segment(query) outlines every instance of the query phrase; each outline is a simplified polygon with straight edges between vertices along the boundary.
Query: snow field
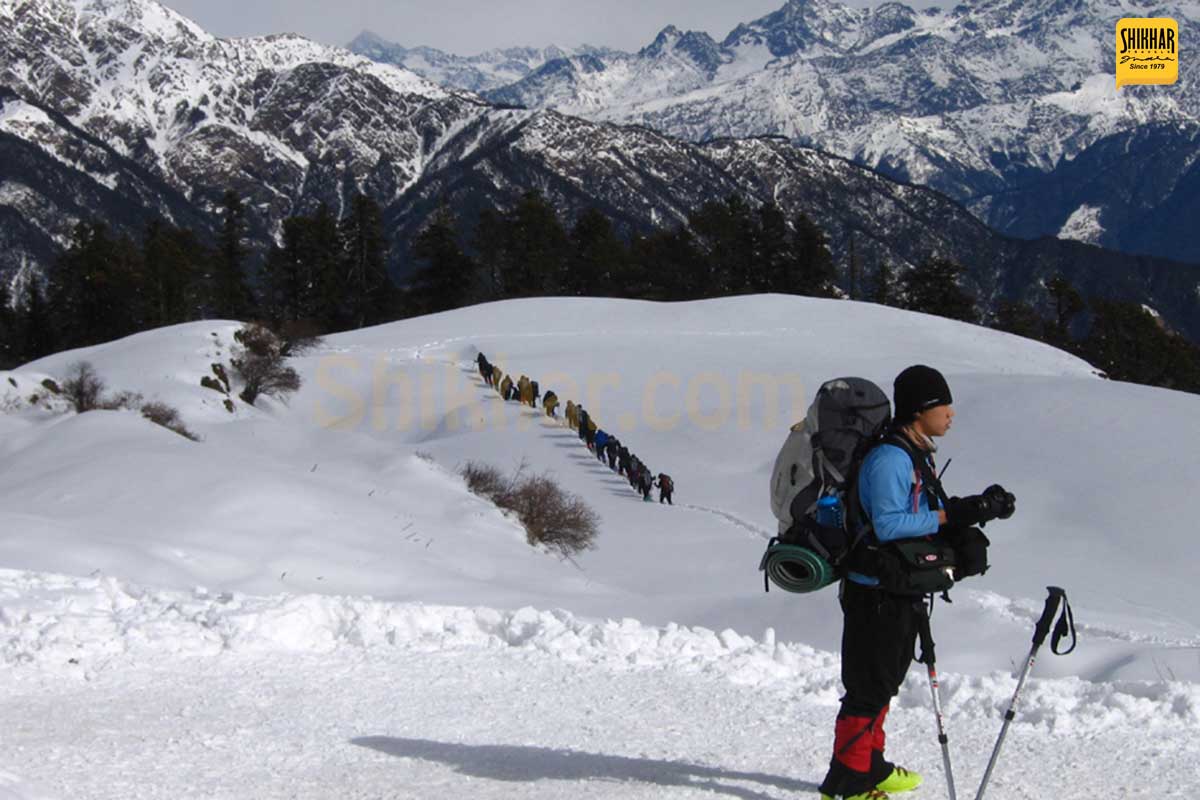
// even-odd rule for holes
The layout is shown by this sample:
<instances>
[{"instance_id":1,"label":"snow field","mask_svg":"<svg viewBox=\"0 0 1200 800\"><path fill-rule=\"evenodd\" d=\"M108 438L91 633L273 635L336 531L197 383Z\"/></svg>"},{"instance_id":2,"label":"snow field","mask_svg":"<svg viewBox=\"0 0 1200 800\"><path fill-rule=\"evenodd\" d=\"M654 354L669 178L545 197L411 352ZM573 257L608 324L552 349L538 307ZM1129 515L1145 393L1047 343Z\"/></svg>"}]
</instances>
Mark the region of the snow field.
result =
<instances>
[{"instance_id":1,"label":"snow field","mask_svg":"<svg viewBox=\"0 0 1200 800\"><path fill-rule=\"evenodd\" d=\"M795 377L805 406L821 380L856 373L888 387L901 366L924 361L946 372L959 414L938 455L952 493L971 493L998 479L1019 497L1016 516L990 527L992 571L959 586L932 623L961 792L979 780L1050 584L1067 588L1082 641L1070 658L1040 655L988 798L1094 798L1099 774L1108 798L1188 796L1196 781L1200 636L1191 523L1200 510L1192 482L1200 463L1195 396L1098 380L1086 364L1044 345L940 319L857 303L767 296L672 304L559 298L496 303L327 337L322 349L294 362L306 384L291 400L224 409L222 396L198 382L229 355L235 322L194 322L44 359L0 376L0 642L6 748L0 755L0 798L363 797L737 797L771 800L810 795L825 769L837 700L840 621L834 590L803 597L763 591L757 560L775 527L765 500L768 474L793 412ZM598 546L566 562L529 546L520 525L468 491L455 470L470 459L548 474L599 512ZM643 503L560 423L500 399L479 380L472 361L480 350L503 369L582 403L652 468L675 477L677 506ZM68 413L60 401L28 403L29 389L87 358L111 387L174 405L203 441L192 443L129 412ZM925 676L915 664L889 718L889 753L928 778L918 797L944 796ZM747 374L769 380L740 392Z\"/></svg>"},{"instance_id":2,"label":"snow field","mask_svg":"<svg viewBox=\"0 0 1200 800\"><path fill-rule=\"evenodd\" d=\"M7 689L1 700L10 762L22 773L0 798L145 798L195 796L218 798L259 797L431 798L704 797L721 794L765 800L811 795L824 768L829 724L837 709L837 657L803 646L679 626L656 629L628 620L591 623L564 612L451 608L321 596L255 597L146 591L109 577L85 579L2 571L0 575L0 622ZM1176 796L1198 753L1193 737L1178 734L1197 728L1195 687L1142 687L1140 695L1071 678L1030 682L992 788L995 797L1078 796L1068 790L1100 758L1113 777L1111 797ZM941 676L960 788L978 780L1014 682L1009 675ZM914 669L888 721L894 759L924 770L929 784L921 796L943 794L924 677ZM1136 775L1150 765L1167 789L1152 794ZM1031 773L1033 763L1056 765L1047 774Z\"/></svg>"}]
</instances>

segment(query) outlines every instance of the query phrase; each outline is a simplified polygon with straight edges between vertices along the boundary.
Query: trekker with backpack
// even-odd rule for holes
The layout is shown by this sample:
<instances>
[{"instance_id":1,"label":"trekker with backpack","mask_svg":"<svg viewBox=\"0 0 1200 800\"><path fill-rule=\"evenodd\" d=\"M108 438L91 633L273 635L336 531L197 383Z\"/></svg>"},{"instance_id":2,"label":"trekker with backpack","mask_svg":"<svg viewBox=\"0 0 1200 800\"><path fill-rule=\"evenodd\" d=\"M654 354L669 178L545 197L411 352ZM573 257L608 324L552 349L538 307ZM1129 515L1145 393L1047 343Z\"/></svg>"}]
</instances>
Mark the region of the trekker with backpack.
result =
<instances>
[{"instance_id":1,"label":"trekker with backpack","mask_svg":"<svg viewBox=\"0 0 1200 800\"><path fill-rule=\"evenodd\" d=\"M888 800L888 793L909 791L922 783L922 776L886 761L884 724L889 708L907 673L919 632L929 623L925 597L946 591L957 580L986 571L986 537L974 526L1013 515L1016 499L995 484L978 496L947 498L934 467L935 438L946 435L955 416L950 389L939 371L921 364L903 370L894 382L894 418L861 459L847 495L846 514L853 523L847 530L859 530L844 563L839 599L844 616L841 675L845 691L835 725L834 750L828 771L819 789L822 800Z\"/></svg>"},{"instance_id":2,"label":"trekker with backpack","mask_svg":"<svg viewBox=\"0 0 1200 800\"><path fill-rule=\"evenodd\" d=\"M590 421L590 417L586 410L581 406L576 406L576 410L578 429L578 435L580 440L587 443L588 439L588 429Z\"/></svg>"},{"instance_id":3,"label":"trekker with backpack","mask_svg":"<svg viewBox=\"0 0 1200 800\"><path fill-rule=\"evenodd\" d=\"M664 473L660 473L657 478L656 484L660 491L660 504L664 502L673 506L672 497L674 487L673 482L670 476Z\"/></svg>"},{"instance_id":4,"label":"trekker with backpack","mask_svg":"<svg viewBox=\"0 0 1200 800\"><path fill-rule=\"evenodd\" d=\"M594 451L599 461L603 462L605 457L604 450L609 439L609 434L602 429L597 429L593 439Z\"/></svg>"},{"instance_id":5,"label":"trekker with backpack","mask_svg":"<svg viewBox=\"0 0 1200 800\"><path fill-rule=\"evenodd\" d=\"M647 502L651 502L651 493L653 486L653 480L652 473L646 465L642 464L639 471L637 490L642 494L643 501Z\"/></svg>"}]
</instances>

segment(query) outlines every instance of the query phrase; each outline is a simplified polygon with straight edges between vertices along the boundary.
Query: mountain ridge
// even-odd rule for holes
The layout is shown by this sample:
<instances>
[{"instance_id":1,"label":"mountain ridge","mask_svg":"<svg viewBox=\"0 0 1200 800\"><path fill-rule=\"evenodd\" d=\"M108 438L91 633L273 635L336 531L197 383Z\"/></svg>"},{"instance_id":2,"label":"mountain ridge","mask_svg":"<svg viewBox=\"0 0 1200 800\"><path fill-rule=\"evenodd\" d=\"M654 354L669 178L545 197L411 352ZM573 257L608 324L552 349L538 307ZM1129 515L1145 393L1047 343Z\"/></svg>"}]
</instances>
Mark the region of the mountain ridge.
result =
<instances>
[{"instance_id":1,"label":"mountain ridge","mask_svg":"<svg viewBox=\"0 0 1200 800\"><path fill-rule=\"evenodd\" d=\"M170 220L206 215L211 220L227 188L245 198L251 239L270 243L289 214L311 213L323 202L338 215L355 193L366 193L382 205L392 247L391 272L402 281L412 272L408 244L441 202L449 202L468 227L483 206L506 207L530 189L540 189L569 225L591 206L606 210L626 236L680 223L706 202L740 192L753 203L778 202L788 219L804 212L825 229L843 275L851 237L863 267L886 262L903 271L935 253L966 265L968 285L990 309L1000 297L1033 297L1039 280L1060 271L1077 281L1083 292L1111 296L1130 291L1181 329L1200 336L1199 266L1036 241L1017 245L990 231L938 192L895 182L879 172L774 139L693 143L644 126L597 122L552 111L498 107L470 92L438 88L412 74L285 35L249 40L217 40L156 12L152 0L42 0L21 4L0 0L8 24L0 34L0 75L11 88L0 110L0 129L37 154L45 168L26 176L8 162L0 163L0 207L28 221L0 254L0 271L10 276L30 261L45 267L85 211L72 197L116 191L112 206L136 205ZM108 145L103 165L81 164L74 155L87 147L75 129ZM38 185L51 174L89 189L46 195ZM138 238L143 218L111 214L117 231ZM68 125L22 110L37 107L55 110ZM143 170L163 185L157 190L141 189ZM102 38L106 44L93 55L81 42ZM174 197L181 196L192 208L171 210ZM128 19L145 21L147 32L129 27ZM666 37L676 43L686 35L676 30ZM1016 285L1009 273L1032 280Z\"/></svg>"},{"instance_id":2,"label":"mountain ridge","mask_svg":"<svg viewBox=\"0 0 1200 800\"><path fill-rule=\"evenodd\" d=\"M827 0L792 0L773 13L735 28L718 43L703 33L712 50L681 45L680 29L669 25L637 53L560 57L508 86L483 92L490 99L512 105L552 109L598 121L644 124L690 141L773 133L847 157L895 177L934 187L957 199L997 230L1024 238L1075 232L1067 223L1085 207L1094 211L1089 241L1120 250L1200 263L1200 244L1185 235L1197 179L1192 143L1200 129L1200 67L1185 60L1177 86L1115 88L1112 26L1120 15L1177 16L1183 38L1200 34L1200 3L1119 5L1107 1L1022 3L991 0L918 11L896 2L861 10ZM1135 138L1139 127L1183 125L1169 160L1173 170L1187 179L1162 191L1140 190L1115 199L1097 196L1080 183L1071 162L1113 152L1112 142ZM1140 219L1150 213L1169 219L1149 241ZM1052 208L1045 205L1043 188L1048 182L1064 186ZM1042 213L1021 223L1022 208L1041 200Z\"/></svg>"}]
</instances>

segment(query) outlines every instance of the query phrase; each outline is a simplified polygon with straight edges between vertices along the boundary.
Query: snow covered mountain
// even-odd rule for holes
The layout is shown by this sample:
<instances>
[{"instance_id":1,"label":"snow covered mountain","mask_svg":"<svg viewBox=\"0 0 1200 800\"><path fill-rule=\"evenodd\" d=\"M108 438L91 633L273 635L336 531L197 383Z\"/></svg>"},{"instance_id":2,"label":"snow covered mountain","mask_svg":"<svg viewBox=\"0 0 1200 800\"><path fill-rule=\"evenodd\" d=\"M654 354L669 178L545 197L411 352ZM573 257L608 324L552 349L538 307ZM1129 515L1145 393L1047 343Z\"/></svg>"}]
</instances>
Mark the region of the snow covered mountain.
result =
<instances>
[{"instance_id":1,"label":"snow covered mountain","mask_svg":"<svg viewBox=\"0 0 1200 800\"><path fill-rule=\"evenodd\" d=\"M1036 0L981 0L917 11L896 2L859 10L828 0L791 0L778 11L734 29L719 43L704 33L667 28L638 53L584 54L554 60L510 86L485 93L490 99L607 121L642 124L695 142L714 137L779 135L844 156L898 178L933 187L960 201L992 228L1025 238L1066 233L1119 250L1200 263L1200 243L1186 233L1200 197L1200 63L1182 57L1179 83L1170 87L1114 87L1114 28L1118 18L1168 16L1178 20L1182 39L1200 39L1200 3ZM1085 231L1068 222L1079 212L1094 219ZM1135 177L1153 173L1151 183Z\"/></svg>"},{"instance_id":2,"label":"snow covered mountain","mask_svg":"<svg viewBox=\"0 0 1200 800\"><path fill-rule=\"evenodd\" d=\"M160 798L324 798L691 800L720 796L780 800L813 794L827 763L839 692L837 592L764 594L757 561L775 525L766 498L771 466L786 432L825 378L855 373L885 386L916 357L945 371L959 411L939 450L950 491L967 494L997 480L1017 495L1017 514L989 525L992 570L957 587L933 617L939 670L959 785L977 785L1049 585L1063 585L1072 601L1081 641L1071 657L1039 657L990 790L997 799L1096 797L1089 775L1108 773L1107 797L1188 797L1200 751L1200 595L1193 577L1200 439L1197 396L1101 380L1079 359L1036 342L947 320L867 304L780 296L754 296L675 304L560 297L495 303L328 337L320 350L295 361L305 385L286 405L268 400L228 412L199 379L230 357L235 321L207 321L154 330L0 373L0 712L7 746L0 751L0 795L14 800ZM601 517L597 547L566 561L528 545L519 524L468 491L454 471L470 459L512 469L523 460L587 501ZM560 424L484 389L472 362L476 353L584 405L651 467L676 479L675 506L645 503ZM203 442L188 441L127 411L68 412L40 386L86 357L111 386L174 405ZM946 796L925 676L915 664L889 718L889 750L928 779L919 796Z\"/></svg>"},{"instance_id":3,"label":"snow covered mountain","mask_svg":"<svg viewBox=\"0 0 1200 800\"><path fill-rule=\"evenodd\" d=\"M0 160L0 215L13 222L3 228L0 273L10 275L31 263L45 266L78 220L98 214L119 231L138 237L147 216L159 215L204 231L224 190L232 188L246 198L252 232L260 242L277 233L283 217L327 203L337 213L354 191L371 194L385 209L395 275L405 276L407 244L444 197L470 226L482 205L507 205L531 188L543 191L569 222L589 207L603 208L629 233L675 223L706 202L738 191L759 202L775 200L789 217L803 211L826 228L843 267L851 238L866 269L885 260L902 269L936 252L964 263L984 304L1036 290L1038 278L1062 271L1085 292L1146 302L1181 330L1200 336L1200 268L1048 240L1019 242L995 234L943 194L899 183L837 157L770 139L716 140L696 145L642 126L619 126L546 111L498 108L463 90L444 90L410 72L290 36L237 40L216 39L151 0L0 0L0 122L0 148L14 156ZM700 65L709 49L698 35L689 47Z\"/></svg>"},{"instance_id":4,"label":"snow covered mountain","mask_svg":"<svg viewBox=\"0 0 1200 800\"><path fill-rule=\"evenodd\" d=\"M541 48L525 47L496 49L468 57L459 56L429 47L407 48L383 38L369 31L363 31L345 47L348 50L377 62L390 64L407 69L439 85L480 92L501 88L524 78L551 61L577 56L593 55L606 58L617 56L619 52L608 49L583 46L570 51L554 46Z\"/></svg>"},{"instance_id":5,"label":"snow covered mountain","mask_svg":"<svg viewBox=\"0 0 1200 800\"><path fill-rule=\"evenodd\" d=\"M0 86L6 87L0 121L4 141L16 146L14 138L36 146L47 157L134 201L122 172L148 173L193 204L192 214L208 212L227 187L251 198L251 213L259 226L268 229L313 194L339 208L344 195L359 184L393 196L418 177L425 156L460 119L478 111L480 103L439 88L413 74L292 36L222 41L152 0L91 0L87 2L0 0ZM38 198L36 202L7 203L44 235L33 248L35 256L63 242L61 228L78 219L85 203L55 202L35 179L8 173L4 182ZM145 196L146 211L184 222L167 201ZM106 152L102 164L82 153L81 131ZM105 205L93 204L92 213L102 213Z\"/></svg>"}]
</instances>

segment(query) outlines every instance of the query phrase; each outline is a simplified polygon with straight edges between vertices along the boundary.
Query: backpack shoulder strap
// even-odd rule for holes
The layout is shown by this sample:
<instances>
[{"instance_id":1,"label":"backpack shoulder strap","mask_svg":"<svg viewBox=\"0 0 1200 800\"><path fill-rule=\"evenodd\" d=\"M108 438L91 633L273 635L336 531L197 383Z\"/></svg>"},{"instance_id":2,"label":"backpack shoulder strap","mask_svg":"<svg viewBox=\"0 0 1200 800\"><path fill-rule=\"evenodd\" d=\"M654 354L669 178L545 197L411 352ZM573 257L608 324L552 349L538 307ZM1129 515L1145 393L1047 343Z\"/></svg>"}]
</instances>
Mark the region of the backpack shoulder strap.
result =
<instances>
[{"instance_id":1,"label":"backpack shoulder strap","mask_svg":"<svg viewBox=\"0 0 1200 800\"><path fill-rule=\"evenodd\" d=\"M870 452L886 441L885 436L877 436L865 446L861 455L855 459L847 484L848 488L844 500L846 526L850 536L850 544L842 561L848 561L863 540L873 541L875 537L872 524L861 509L858 477L863 463Z\"/></svg>"},{"instance_id":2,"label":"backpack shoulder strap","mask_svg":"<svg viewBox=\"0 0 1200 800\"><path fill-rule=\"evenodd\" d=\"M948 498L945 491L926 458L911 443L905 436L898 431L892 430L884 437L884 442L898 446L908 454L912 462L914 469L920 477L923 490L926 494L931 510L945 509Z\"/></svg>"}]
</instances>

